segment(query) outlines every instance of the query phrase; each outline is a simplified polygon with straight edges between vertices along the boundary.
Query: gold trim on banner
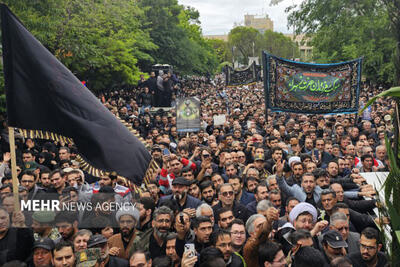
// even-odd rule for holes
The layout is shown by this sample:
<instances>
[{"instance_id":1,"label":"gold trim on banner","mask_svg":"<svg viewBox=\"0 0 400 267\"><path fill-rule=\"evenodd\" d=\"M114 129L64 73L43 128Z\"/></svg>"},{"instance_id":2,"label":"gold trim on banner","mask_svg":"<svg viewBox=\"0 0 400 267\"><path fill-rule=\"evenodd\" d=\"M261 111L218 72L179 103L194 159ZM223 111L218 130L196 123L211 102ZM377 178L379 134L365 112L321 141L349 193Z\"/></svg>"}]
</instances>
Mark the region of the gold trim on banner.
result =
<instances>
[{"instance_id":1,"label":"gold trim on banner","mask_svg":"<svg viewBox=\"0 0 400 267\"><path fill-rule=\"evenodd\" d=\"M24 138L39 139L54 141L62 141L66 144L74 144L73 139L62 135L51 132L39 130L30 130L18 128L15 128ZM99 177L105 174L109 174L110 173L94 167L89 163L85 160L78 154L76 157L76 159L80 164L81 169L96 177ZM152 159L151 159L142 182L147 186L149 183L155 171L159 168L157 163ZM139 139L144 146L149 150L151 150L149 146L145 141L131 125L117 117L128 129L135 137ZM135 193L140 194L142 189L125 177L119 176L125 180L129 186Z\"/></svg>"},{"instance_id":2,"label":"gold trim on banner","mask_svg":"<svg viewBox=\"0 0 400 267\"><path fill-rule=\"evenodd\" d=\"M229 88L232 88L242 86L247 86L254 85L258 82L252 82L247 84L245 83L246 84L232 85L228 85L225 87Z\"/></svg>"}]
</instances>

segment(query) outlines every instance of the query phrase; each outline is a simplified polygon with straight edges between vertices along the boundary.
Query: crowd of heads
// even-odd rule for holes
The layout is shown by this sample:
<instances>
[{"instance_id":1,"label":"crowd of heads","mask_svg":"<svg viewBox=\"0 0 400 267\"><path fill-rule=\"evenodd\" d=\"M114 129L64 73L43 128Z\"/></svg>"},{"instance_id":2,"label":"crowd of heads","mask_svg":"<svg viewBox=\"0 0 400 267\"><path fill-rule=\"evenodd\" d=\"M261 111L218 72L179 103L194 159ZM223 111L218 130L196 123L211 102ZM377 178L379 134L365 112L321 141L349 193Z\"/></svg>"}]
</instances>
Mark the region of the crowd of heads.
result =
<instances>
[{"instance_id":1,"label":"crowd of heads","mask_svg":"<svg viewBox=\"0 0 400 267\"><path fill-rule=\"evenodd\" d=\"M106 107L115 115L129 123L143 139L158 167L139 188L113 171L97 176L89 174L77 157L79 151L75 145L63 142L24 138L16 133L18 193L13 190L9 149L4 137L0 141L4 159L0 167L0 263L8 266L70 266L205 266L318 266L360 266L357 264L384 266L386 260L372 211L379 204L375 198L375 190L363 175L367 173L389 171L390 167L385 144L385 136L392 138L393 132L392 119L394 108L392 100L379 100L362 114L312 115L289 113L266 113L262 84L226 88L222 76L218 75L212 80L202 77L193 77L179 81L169 74L158 76L152 74L149 79L142 79L137 89L105 92L100 97ZM201 130L187 134L178 130L175 108L176 100L182 97L197 97L200 101ZM25 202L37 200L49 203L56 200L65 210L16 210L15 194ZM365 85L360 91L360 106L383 89ZM2 138L8 127L3 122ZM223 123L214 119L224 115Z\"/></svg>"}]
</instances>

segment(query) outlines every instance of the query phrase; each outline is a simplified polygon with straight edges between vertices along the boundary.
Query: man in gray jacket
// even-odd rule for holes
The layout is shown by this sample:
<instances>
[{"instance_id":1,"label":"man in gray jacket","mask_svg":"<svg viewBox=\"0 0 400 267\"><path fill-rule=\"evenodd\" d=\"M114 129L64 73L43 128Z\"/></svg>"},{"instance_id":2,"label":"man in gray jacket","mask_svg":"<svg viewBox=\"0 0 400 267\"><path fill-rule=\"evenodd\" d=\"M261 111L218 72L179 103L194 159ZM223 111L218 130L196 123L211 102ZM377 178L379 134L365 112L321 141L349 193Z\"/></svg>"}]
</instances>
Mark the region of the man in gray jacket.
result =
<instances>
[{"instance_id":1,"label":"man in gray jacket","mask_svg":"<svg viewBox=\"0 0 400 267\"><path fill-rule=\"evenodd\" d=\"M289 196L295 197L301 202L306 202L312 204L314 207L319 202L322 189L318 186L316 186L314 174L310 173L303 173L301 180L301 186L296 184L289 186L286 181L282 174L283 174L283 170L284 162L277 162L276 166L277 176L277 182L281 190Z\"/></svg>"}]
</instances>

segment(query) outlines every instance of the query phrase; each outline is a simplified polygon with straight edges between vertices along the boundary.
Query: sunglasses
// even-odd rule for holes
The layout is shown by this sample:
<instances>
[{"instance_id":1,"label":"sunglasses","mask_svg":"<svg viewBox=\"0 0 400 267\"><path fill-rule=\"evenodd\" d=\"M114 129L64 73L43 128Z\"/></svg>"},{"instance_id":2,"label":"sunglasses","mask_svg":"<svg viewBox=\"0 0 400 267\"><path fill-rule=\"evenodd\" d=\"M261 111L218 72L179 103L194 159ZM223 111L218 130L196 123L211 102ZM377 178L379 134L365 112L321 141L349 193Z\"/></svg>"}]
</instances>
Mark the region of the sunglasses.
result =
<instances>
[{"instance_id":1,"label":"sunglasses","mask_svg":"<svg viewBox=\"0 0 400 267\"><path fill-rule=\"evenodd\" d=\"M225 197L229 196L233 196L234 192L232 191L229 191L225 192L220 193Z\"/></svg>"},{"instance_id":2,"label":"sunglasses","mask_svg":"<svg viewBox=\"0 0 400 267\"><path fill-rule=\"evenodd\" d=\"M209 158L210 156L210 154L203 154L202 156L205 158Z\"/></svg>"}]
</instances>

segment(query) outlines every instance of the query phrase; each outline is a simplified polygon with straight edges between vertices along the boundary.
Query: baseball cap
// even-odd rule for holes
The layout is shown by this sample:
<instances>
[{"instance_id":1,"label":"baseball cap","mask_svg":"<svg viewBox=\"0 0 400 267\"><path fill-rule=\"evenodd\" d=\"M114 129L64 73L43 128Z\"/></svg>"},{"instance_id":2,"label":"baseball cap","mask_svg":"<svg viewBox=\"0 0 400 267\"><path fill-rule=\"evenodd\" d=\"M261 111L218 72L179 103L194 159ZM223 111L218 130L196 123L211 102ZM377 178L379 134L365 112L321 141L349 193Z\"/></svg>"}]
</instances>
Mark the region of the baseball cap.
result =
<instances>
[{"instance_id":1,"label":"baseball cap","mask_svg":"<svg viewBox=\"0 0 400 267\"><path fill-rule=\"evenodd\" d=\"M91 267L95 266L97 262L101 259L101 249L99 248L89 248L83 251L75 253L76 261L76 267Z\"/></svg>"},{"instance_id":2,"label":"baseball cap","mask_svg":"<svg viewBox=\"0 0 400 267\"><path fill-rule=\"evenodd\" d=\"M54 221L55 217L55 212L53 211L44 210L40 211L35 211L32 215L32 219L40 223L50 223Z\"/></svg>"},{"instance_id":3,"label":"baseball cap","mask_svg":"<svg viewBox=\"0 0 400 267\"><path fill-rule=\"evenodd\" d=\"M34 161L29 161L31 162L26 162L24 165L24 170L33 171L37 169L39 165Z\"/></svg>"},{"instance_id":4,"label":"baseball cap","mask_svg":"<svg viewBox=\"0 0 400 267\"><path fill-rule=\"evenodd\" d=\"M52 239L48 238L42 238L34 242L33 249L40 248L42 248L50 251L54 249L55 245Z\"/></svg>"},{"instance_id":5,"label":"baseball cap","mask_svg":"<svg viewBox=\"0 0 400 267\"><path fill-rule=\"evenodd\" d=\"M264 155L258 154L257 156L256 154L254 161L264 161Z\"/></svg>"},{"instance_id":6,"label":"baseball cap","mask_svg":"<svg viewBox=\"0 0 400 267\"><path fill-rule=\"evenodd\" d=\"M391 121L391 115L388 114L384 116L384 121Z\"/></svg>"},{"instance_id":7,"label":"baseball cap","mask_svg":"<svg viewBox=\"0 0 400 267\"><path fill-rule=\"evenodd\" d=\"M347 243L344 241L342 235L338 232L334 230L328 230L323 236L323 243L326 242L330 247L335 248L339 248L348 247Z\"/></svg>"},{"instance_id":8,"label":"baseball cap","mask_svg":"<svg viewBox=\"0 0 400 267\"><path fill-rule=\"evenodd\" d=\"M91 236L88 242L87 247L90 248L91 248L99 244L103 244L108 242L107 238L100 234L96 234L96 235Z\"/></svg>"}]
</instances>

